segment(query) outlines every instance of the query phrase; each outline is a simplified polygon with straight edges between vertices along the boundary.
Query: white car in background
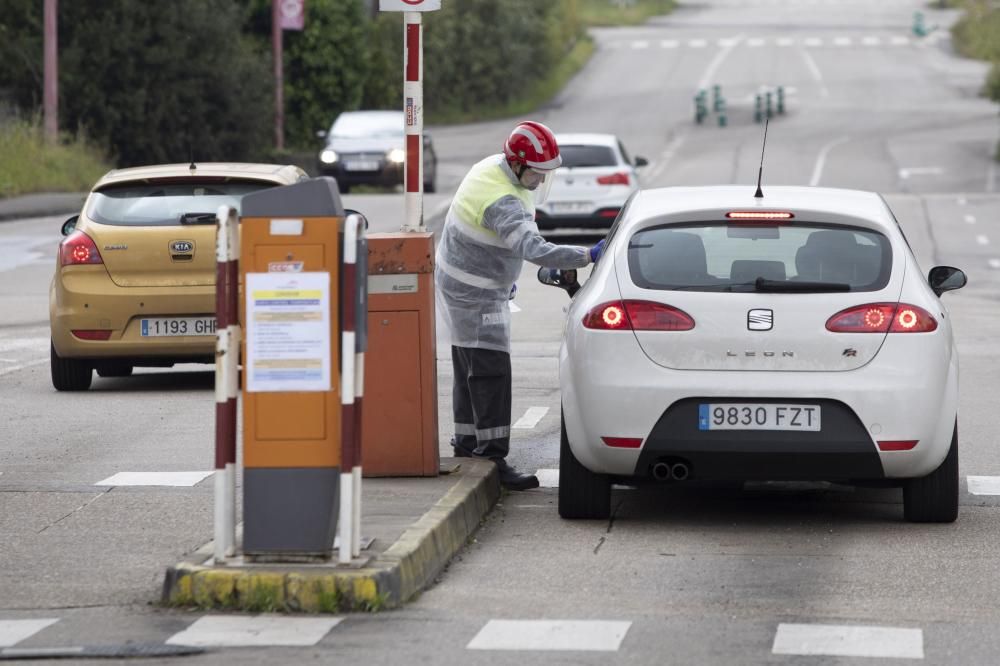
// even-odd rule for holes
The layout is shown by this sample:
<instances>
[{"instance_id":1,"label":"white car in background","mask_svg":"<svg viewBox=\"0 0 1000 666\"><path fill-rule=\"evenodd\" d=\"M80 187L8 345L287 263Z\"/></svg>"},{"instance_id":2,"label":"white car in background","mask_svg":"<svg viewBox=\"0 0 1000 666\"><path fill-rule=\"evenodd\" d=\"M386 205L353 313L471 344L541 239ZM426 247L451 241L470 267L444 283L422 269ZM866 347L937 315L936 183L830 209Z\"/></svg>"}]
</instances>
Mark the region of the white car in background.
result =
<instances>
[{"instance_id":1,"label":"white car in background","mask_svg":"<svg viewBox=\"0 0 1000 666\"><path fill-rule=\"evenodd\" d=\"M901 485L907 521L954 522L958 511L958 357L948 313L939 296L966 284L966 275L959 269L938 265L924 277L887 203L875 193L820 188L764 187L764 198L755 198L751 188L726 186L652 189L636 193L608 235L606 250L569 307L559 362L563 420L558 509L563 518L607 518L612 481L763 480L814 480ZM540 269L539 280L573 290L573 273Z\"/></svg>"},{"instance_id":2,"label":"white car in background","mask_svg":"<svg viewBox=\"0 0 1000 666\"><path fill-rule=\"evenodd\" d=\"M630 196L639 189L638 168L649 163L642 157L630 158L620 140L613 134L581 134L557 134L556 138L562 158L562 166L554 172L554 179L546 201L536 207L536 221L541 231L563 227L608 229Z\"/></svg>"}]
</instances>

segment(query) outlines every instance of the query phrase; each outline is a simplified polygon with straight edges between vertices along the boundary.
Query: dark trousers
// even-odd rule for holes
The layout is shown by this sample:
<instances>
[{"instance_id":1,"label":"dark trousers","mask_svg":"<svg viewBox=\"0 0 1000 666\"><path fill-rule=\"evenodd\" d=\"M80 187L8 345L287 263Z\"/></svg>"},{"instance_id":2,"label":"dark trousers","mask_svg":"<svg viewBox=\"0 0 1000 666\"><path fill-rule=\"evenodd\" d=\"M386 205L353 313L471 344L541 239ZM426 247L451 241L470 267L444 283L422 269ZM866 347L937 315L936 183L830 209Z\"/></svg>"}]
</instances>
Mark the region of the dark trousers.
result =
<instances>
[{"instance_id":1,"label":"dark trousers","mask_svg":"<svg viewBox=\"0 0 1000 666\"><path fill-rule=\"evenodd\" d=\"M457 454L471 455L494 459L505 458L509 451L511 410L511 365L509 353L500 351L476 348L451 346L454 375L453 396L453 409L455 428L455 436L452 442Z\"/></svg>"}]
</instances>

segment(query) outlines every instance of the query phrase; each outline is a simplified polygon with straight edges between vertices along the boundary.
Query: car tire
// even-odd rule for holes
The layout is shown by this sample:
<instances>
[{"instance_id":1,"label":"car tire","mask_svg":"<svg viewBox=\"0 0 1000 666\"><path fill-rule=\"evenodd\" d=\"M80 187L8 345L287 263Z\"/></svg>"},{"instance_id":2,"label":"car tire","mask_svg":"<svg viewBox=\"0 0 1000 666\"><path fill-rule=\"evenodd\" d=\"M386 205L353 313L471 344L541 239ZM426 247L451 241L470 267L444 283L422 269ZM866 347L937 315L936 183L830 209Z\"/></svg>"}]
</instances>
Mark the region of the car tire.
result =
<instances>
[{"instance_id":1,"label":"car tire","mask_svg":"<svg viewBox=\"0 0 1000 666\"><path fill-rule=\"evenodd\" d=\"M908 522L937 522L942 523L953 522L957 519L959 502L959 472L957 426L956 422L949 452L939 467L929 474L923 477L906 480L903 485L904 517Z\"/></svg>"},{"instance_id":2,"label":"car tire","mask_svg":"<svg viewBox=\"0 0 1000 666\"><path fill-rule=\"evenodd\" d=\"M55 389L59 391L83 391L88 389L92 382L92 367L86 362L73 359L66 359L59 356L50 341L50 366L51 380Z\"/></svg>"},{"instance_id":3,"label":"car tire","mask_svg":"<svg viewBox=\"0 0 1000 666\"><path fill-rule=\"evenodd\" d=\"M131 376L133 372L133 366L128 364L118 363L107 363L96 366L97 375L103 378L118 378Z\"/></svg>"},{"instance_id":4,"label":"car tire","mask_svg":"<svg viewBox=\"0 0 1000 666\"><path fill-rule=\"evenodd\" d=\"M561 422L561 437L558 498L558 512L563 519L607 519L610 515L611 496L610 479L607 475L594 473L585 467L575 458L570 447L563 418Z\"/></svg>"}]
</instances>

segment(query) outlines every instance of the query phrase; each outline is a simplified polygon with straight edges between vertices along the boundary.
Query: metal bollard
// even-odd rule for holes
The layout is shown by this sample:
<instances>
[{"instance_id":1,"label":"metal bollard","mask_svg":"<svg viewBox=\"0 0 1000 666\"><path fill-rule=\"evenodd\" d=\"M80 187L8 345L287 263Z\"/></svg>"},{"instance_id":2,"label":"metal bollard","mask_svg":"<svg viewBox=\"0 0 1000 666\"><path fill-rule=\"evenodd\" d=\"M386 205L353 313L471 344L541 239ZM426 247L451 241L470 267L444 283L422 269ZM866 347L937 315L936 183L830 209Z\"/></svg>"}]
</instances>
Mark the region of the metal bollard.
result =
<instances>
[{"instance_id":1,"label":"metal bollard","mask_svg":"<svg viewBox=\"0 0 1000 666\"><path fill-rule=\"evenodd\" d=\"M713 109L716 113L720 110L720 106L723 102L721 94L721 85L713 85Z\"/></svg>"},{"instance_id":2,"label":"metal bollard","mask_svg":"<svg viewBox=\"0 0 1000 666\"><path fill-rule=\"evenodd\" d=\"M772 98L772 94L770 91L766 93L766 118L770 120L773 116Z\"/></svg>"},{"instance_id":3,"label":"metal bollard","mask_svg":"<svg viewBox=\"0 0 1000 666\"><path fill-rule=\"evenodd\" d=\"M784 90L782 85L777 88L777 112L780 116L785 113L784 95Z\"/></svg>"},{"instance_id":4,"label":"metal bollard","mask_svg":"<svg viewBox=\"0 0 1000 666\"><path fill-rule=\"evenodd\" d=\"M727 127L727 118L725 100L720 98L717 108L718 116L718 127Z\"/></svg>"},{"instance_id":5,"label":"metal bollard","mask_svg":"<svg viewBox=\"0 0 1000 666\"><path fill-rule=\"evenodd\" d=\"M755 104L754 119L755 123L759 123L763 122L762 101L762 96L758 93L755 98Z\"/></svg>"}]
</instances>

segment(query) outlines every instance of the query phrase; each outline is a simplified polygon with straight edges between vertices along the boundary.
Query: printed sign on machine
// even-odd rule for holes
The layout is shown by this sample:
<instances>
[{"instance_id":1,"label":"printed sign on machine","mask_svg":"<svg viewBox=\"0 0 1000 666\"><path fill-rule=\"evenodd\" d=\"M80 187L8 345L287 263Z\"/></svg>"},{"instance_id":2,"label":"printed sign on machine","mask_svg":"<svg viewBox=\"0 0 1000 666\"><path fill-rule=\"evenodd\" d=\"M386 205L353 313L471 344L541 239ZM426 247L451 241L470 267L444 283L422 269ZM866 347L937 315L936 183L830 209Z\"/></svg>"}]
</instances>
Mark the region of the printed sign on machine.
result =
<instances>
[{"instance_id":1,"label":"printed sign on machine","mask_svg":"<svg viewBox=\"0 0 1000 666\"><path fill-rule=\"evenodd\" d=\"M330 274L326 272L276 273L248 273L246 289L246 358L244 363L248 392L313 391L331 391L331 365Z\"/></svg>"}]
</instances>

